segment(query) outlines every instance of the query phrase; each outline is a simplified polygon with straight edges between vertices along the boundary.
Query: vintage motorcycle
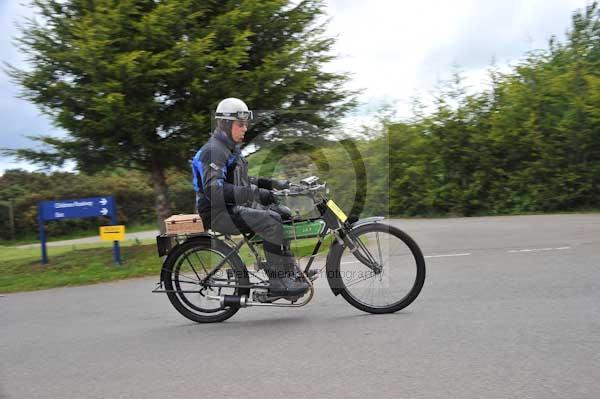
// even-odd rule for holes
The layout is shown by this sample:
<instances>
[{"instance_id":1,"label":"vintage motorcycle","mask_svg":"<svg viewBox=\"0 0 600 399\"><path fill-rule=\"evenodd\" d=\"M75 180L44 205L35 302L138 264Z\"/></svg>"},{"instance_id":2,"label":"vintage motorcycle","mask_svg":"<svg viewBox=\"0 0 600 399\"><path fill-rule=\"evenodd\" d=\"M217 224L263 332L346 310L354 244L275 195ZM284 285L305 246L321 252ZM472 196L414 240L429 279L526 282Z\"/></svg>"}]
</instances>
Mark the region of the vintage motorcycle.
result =
<instances>
[{"instance_id":1,"label":"vintage motorcycle","mask_svg":"<svg viewBox=\"0 0 600 399\"><path fill-rule=\"evenodd\" d=\"M261 255L261 238L253 233L241 234L239 239L212 231L178 236L164 235L157 236L158 256L166 256L163 262L159 283L153 292L166 293L174 308L185 317L199 323L220 322L232 317L239 309L252 306L297 307L306 305L314 296L314 281L324 273L335 296L340 295L353 306L364 311L377 314L395 312L411 304L419 295L425 280L425 262L421 250L413 239L400 229L382 222L383 217L372 217L359 220L349 217L331 200L327 198L328 190L314 175L275 193L281 199L302 196L309 199L320 216L314 217L294 217L284 222L284 239L314 246L303 271L298 265L296 278L305 280L310 286L309 291L301 297L269 297L268 292L268 278L262 269L265 261ZM323 244L329 245L325 265L319 269L310 269Z\"/></svg>"}]
</instances>

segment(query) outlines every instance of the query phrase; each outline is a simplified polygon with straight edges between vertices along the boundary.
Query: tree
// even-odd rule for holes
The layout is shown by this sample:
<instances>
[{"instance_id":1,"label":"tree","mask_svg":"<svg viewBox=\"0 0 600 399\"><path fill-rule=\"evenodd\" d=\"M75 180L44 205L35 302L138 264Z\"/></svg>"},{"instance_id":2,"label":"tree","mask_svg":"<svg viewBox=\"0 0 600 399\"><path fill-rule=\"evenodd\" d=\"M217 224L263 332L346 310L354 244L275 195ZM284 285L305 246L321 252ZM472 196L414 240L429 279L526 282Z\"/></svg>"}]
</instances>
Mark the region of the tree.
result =
<instances>
[{"instance_id":1,"label":"tree","mask_svg":"<svg viewBox=\"0 0 600 399\"><path fill-rule=\"evenodd\" d=\"M18 42L21 50L27 55L31 69L20 70L9 65L8 70L13 79L24 87L23 96L36 104L61 128L69 132L66 139L40 135L32 137L46 146L41 150L22 149L5 151L12 155L46 165L61 165L68 160L75 160L79 171L91 173L114 166L136 169L149 173L153 184L159 221L170 214L165 173L168 168L188 169L192 154L207 140L211 130L211 114L220 99L232 96L243 98L254 109L292 111L288 113L266 112L249 133L250 139L264 132L277 133L283 117L297 131L323 135L355 104L354 93L340 88L348 80L348 75L324 72L320 67L333 58L329 52L334 40L323 36L325 24L320 0L305 0L298 3L286 0L162 0L32 0L40 18L30 20L22 29Z\"/></svg>"}]
</instances>

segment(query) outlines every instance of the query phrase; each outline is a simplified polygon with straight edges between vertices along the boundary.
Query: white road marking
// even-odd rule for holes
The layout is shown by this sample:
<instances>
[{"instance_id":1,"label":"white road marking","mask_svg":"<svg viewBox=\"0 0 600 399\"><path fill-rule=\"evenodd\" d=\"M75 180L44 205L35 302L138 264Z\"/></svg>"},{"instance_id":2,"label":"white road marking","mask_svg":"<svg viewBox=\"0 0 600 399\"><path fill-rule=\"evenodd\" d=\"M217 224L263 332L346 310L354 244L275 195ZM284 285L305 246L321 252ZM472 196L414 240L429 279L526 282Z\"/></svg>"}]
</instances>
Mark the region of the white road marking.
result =
<instances>
[{"instance_id":1,"label":"white road marking","mask_svg":"<svg viewBox=\"0 0 600 399\"><path fill-rule=\"evenodd\" d=\"M565 246L567 247L546 248L535 248L529 249L513 250L509 250L508 253L514 253L533 252L547 251L556 250L563 250L572 248L569 246Z\"/></svg>"},{"instance_id":2,"label":"white road marking","mask_svg":"<svg viewBox=\"0 0 600 399\"><path fill-rule=\"evenodd\" d=\"M434 255L424 256L424 258L432 258L451 257L469 256L472 254L470 253L461 253L457 254L448 254ZM342 262L339 264L346 264L359 263L359 261L350 261L346 262Z\"/></svg>"},{"instance_id":3,"label":"white road marking","mask_svg":"<svg viewBox=\"0 0 600 399\"><path fill-rule=\"evenodd\" d=\"M425 258L434 258L449 257L468 256L472 254L470 253L460 253L458 254L449 254L437 255L433 255L425 256Z\"/></svg>"},{"instance_id":4,"label":"white road marking","mask_svg":"<svg viewBox=\"0 0 600 399\"><path fill-rule=\"evenodd\" d=\"M557 247L553 248L549 247L545 248L534 248L515 250L510 250L506 252L510 253L517 253L538 252L543 251L562 250L571 249L570 245L563 247ZM424 258L433 258L454 257L469 256L473 253L459 253L457 254L448 254L432 255L424 256ZM352 261L342 262L339 264L346 264L359 263L359 261L356 260Z\"/></svg>"}]
</instances>

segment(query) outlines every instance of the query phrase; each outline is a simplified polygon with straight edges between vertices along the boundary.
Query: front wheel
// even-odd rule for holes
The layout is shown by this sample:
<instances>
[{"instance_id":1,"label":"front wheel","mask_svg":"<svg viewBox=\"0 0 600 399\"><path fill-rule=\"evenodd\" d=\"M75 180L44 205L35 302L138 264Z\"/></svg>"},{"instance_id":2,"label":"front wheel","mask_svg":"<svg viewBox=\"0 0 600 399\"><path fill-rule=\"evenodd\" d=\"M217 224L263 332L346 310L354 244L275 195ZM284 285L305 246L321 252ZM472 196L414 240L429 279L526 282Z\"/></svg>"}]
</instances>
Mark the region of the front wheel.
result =
<instances>
[{"instance_id":1,"label":"front wheel","mask_svg":"<svg viewBox=\"0 0 600 399\"><path fill-rule=\"evenodd\" d=\"M371 313L392 313L404 308L413 302L419 294L424 284L426 271L424 258L420 249L414 240L400 229L388 225L378 223L374 223L356 227L347 236L355 248L352 252L348 245L344 246L339 257L339 279L342 296L352 305L361 310Z\"/></svg>"}]
</instances>

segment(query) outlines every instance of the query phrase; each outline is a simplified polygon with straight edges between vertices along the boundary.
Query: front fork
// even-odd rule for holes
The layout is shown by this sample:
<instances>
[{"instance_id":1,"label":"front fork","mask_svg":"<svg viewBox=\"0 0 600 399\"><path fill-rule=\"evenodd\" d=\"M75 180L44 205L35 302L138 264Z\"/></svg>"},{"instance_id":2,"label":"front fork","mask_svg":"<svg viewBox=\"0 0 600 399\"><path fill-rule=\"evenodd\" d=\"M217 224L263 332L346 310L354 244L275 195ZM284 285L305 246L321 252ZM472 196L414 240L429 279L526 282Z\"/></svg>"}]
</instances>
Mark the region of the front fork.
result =
<instances>
[{"instance_id":1,"label":"front fork","mask_svg":"<svg viewBox=\"0 0 600 399\"><path fill-rule=\"evenodd\" d=\"M338 229L333 231L335 237L339 244L343 246L345 245L354 256L358 260L376 274L380 274L382 270L383 265L379 264L366 247L359 239L355 239L343 226Z\"/></svg>"}]
</instances>

